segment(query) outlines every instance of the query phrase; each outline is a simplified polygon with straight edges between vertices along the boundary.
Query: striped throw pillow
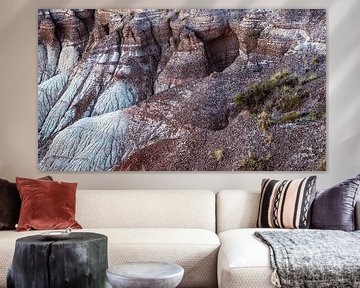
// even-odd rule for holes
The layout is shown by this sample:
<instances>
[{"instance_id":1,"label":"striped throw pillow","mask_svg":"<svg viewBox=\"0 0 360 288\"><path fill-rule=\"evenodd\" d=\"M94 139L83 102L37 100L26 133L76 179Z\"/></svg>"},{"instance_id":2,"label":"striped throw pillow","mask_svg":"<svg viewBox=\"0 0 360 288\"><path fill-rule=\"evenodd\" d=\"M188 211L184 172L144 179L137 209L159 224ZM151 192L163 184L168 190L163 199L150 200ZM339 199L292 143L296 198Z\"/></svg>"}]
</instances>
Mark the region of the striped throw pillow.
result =
<instances>
[{"instance_id":1,"label":"striped throw pillow","mask_svg":"<svg viewBox=\"0 0 360 288\"><path fill-rule=\"evenodd\" d=\"M287 228L291 229L296 228L308 228L310 224L310 207L315 195L316 185L316 176L311 176L302 179L286 180L282 181L267 179L263 179L261 187L261 195L257 223L257 227L268 228Z\"/></svg>"}]
</instances>

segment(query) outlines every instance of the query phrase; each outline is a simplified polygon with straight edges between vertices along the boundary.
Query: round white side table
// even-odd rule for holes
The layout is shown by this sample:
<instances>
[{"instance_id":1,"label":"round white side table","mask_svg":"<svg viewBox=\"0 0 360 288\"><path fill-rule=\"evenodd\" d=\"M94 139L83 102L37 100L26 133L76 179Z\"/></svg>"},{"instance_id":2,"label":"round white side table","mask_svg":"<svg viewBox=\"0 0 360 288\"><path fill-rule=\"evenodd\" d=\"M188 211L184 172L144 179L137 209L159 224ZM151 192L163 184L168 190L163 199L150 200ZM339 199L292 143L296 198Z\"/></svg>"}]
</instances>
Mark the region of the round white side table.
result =
<instances>
[{"instance_id":1,"label":"round white side table","mask_svg":"<svg viewBox=\"0 0 360 288\"><path fill-rule=\"evenodd\" d=\"M178 265L169 263L153 262L135 262L131 263L119 264L109 267L106 272L108 280L114 288L174 288L179 285L183 277L184 269Z\"/></svg>"}]
</instances>

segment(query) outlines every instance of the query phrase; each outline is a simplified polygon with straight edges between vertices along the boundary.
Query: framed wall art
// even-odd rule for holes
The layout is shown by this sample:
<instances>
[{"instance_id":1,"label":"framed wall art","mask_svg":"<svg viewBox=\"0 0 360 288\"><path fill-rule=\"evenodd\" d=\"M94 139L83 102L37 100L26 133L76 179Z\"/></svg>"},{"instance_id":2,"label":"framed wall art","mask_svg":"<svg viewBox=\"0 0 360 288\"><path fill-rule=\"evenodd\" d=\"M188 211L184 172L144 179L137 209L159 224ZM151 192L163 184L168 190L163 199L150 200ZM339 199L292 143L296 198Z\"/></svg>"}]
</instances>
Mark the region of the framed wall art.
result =
<instances>
[{"instance_id":1,"label":"framed wall art","mask_svg":"<svg viewBox=\"0 0 360 288\"><path fill-rule=\"evenodd\" d=\"M223 9L189 9L185 10L139 9L39 9L38 14L38 163L40 171L272 171L326 170L326 9Z\"/></svg>"}]
</instances>

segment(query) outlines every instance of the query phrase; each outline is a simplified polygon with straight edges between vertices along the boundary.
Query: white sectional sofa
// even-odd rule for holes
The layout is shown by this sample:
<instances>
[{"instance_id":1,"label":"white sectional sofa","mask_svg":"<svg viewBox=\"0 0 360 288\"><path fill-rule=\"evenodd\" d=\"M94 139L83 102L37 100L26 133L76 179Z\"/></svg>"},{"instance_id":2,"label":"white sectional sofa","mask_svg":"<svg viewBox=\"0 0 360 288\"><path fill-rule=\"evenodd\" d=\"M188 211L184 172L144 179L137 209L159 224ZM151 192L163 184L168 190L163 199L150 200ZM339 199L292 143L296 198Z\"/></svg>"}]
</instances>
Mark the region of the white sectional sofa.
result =
<instances>
[{"instance_id":1,"label":"white sectional sofa","mask_svg":"<svg viewBox=\"0 0 360 288\"><path fill-rule=\"evenodd\" d=\"M216 193L206 190L118 190L114 191L104 190L78 190L77 195L77 205L76 218L84 229L79 231L97 232L108 236L108 255L109 265L122 262L145 261L162 261L175 263L184 267L185 271L184 277L180 287L196 288L205 287L235 288L240 287L273 287L270 281L271 273L269 253L268 247L253 236L253 232L260 229L255 228L259 201L259 192L236 190L226 190ZM6 272L12 261L16 238L42 233L43 231L16 232L12 231L0 231L0 288L6 287ZM360 205L357 205L358 213L357 223L360 224Z\"/></svg>"}]
</instances>

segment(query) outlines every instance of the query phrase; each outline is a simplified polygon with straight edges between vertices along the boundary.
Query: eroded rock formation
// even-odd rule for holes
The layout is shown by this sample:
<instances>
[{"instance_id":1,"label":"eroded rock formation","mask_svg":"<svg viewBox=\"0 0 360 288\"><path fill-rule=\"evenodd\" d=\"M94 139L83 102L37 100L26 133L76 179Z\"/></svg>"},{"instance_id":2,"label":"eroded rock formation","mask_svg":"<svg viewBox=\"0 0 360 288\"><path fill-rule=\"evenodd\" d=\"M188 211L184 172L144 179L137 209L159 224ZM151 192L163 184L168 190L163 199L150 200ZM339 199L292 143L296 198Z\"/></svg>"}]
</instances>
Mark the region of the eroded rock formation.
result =
<instances>
[{"instance_id":1,"label":"eroded rock formation","mask_svg":"<svg viewBox=\"0 0 360 288\"><path fill-rule=\"evenodd\" d=\"M53 9L38 11L38 61L38 116L39 170L67 171L146 170L318 170L325 168L326 142L325 80L326 72L326 10L213 10L209 9L173 10L112 9L84 10Z\"/></svg>"}]
</instances>

